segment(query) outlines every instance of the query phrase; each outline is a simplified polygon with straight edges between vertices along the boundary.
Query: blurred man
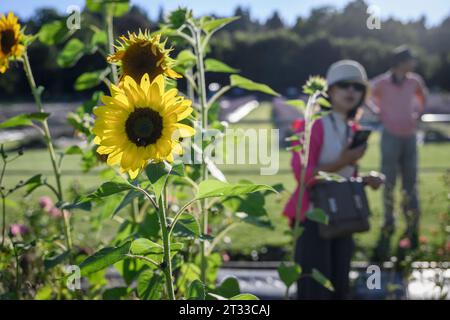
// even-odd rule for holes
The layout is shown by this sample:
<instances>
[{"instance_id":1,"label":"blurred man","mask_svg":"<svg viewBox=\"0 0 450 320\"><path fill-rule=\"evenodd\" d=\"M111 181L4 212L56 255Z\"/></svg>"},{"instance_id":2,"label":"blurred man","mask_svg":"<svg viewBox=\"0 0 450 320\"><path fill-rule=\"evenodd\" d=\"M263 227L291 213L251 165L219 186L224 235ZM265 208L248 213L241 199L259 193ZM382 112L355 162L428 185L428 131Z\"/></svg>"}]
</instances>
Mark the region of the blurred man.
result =
<instances>
[{"instance_id":1,"label":"blurred man","mask_svg":"<svg viewBox=\"0 0 450 320\"><path fill-rule=\"evenodd\" d=\"M372 85L372 96L383 127L381 142L382 170L386 177L386 181L383 198L384 206L384 220L383 231L389 235L393 234L395 221L393 212L394 204L394 197L393 193L398 172L402 180L403 199L402 207L407 223L407 227L404 237L410 240L411 248L417 247L420 208L417 189L417 166L418 160L416 142L416 134L418 121L425 108L427 91L421 76L413 72L416 62L411 50L405 46L400 46L393 51L392 58L392 66L390 70L374 79Z\"/></svg>"}]
</instances>

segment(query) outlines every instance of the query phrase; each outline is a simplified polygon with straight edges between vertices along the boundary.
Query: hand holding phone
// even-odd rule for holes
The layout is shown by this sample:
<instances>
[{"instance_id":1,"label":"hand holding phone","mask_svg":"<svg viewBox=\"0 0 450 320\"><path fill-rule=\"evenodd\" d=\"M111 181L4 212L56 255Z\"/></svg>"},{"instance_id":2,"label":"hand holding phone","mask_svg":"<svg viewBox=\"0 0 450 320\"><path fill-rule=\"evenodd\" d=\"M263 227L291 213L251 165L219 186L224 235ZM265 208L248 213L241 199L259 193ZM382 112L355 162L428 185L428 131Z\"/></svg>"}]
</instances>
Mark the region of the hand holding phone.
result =
<instances>
[{"instance_id":1,"label":"hand holding phone","mask_svg":"<svg viewBox=\"0 0 450 320\"><path fill-rule=\"evenodd\" d=\"M366 144L371 133L371 130L360 130L355 132L353 139L349 147L351 149L353 149L365 144Z\"/></svg>"}]
</instances>

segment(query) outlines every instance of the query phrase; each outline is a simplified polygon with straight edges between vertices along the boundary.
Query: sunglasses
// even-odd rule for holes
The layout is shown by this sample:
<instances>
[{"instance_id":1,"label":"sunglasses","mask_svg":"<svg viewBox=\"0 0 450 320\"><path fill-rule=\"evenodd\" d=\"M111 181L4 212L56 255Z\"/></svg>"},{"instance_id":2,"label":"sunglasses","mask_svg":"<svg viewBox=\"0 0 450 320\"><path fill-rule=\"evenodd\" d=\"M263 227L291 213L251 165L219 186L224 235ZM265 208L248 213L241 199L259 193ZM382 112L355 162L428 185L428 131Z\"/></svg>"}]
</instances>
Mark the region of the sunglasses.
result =
<instances>
[{"instance_id":1,"label":"sunglasses","mask_svg":"<svg viewBox=\"0 0 450 320\"><path fill-rule=\"evenodd\" d=\"M339 82L335 84L338 88L345 89L349 89L347 88L353 87L354 90L359 92L363 92L366 88L367 87L363 84L355 82Z\"/></svg>"}]
</instances>

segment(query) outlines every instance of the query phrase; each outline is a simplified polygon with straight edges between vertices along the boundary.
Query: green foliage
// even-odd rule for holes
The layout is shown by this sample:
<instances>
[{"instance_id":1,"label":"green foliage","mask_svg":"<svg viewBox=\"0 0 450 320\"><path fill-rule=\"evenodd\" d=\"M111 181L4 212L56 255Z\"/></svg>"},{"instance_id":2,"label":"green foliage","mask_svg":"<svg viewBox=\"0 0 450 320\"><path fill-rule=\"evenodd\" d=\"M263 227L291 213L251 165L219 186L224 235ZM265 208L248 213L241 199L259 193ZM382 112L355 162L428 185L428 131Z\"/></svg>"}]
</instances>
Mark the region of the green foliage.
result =
<instances>
[{"instance_id":1,"label":"green foliage","mask_svg":"<svg viewBox=\"0 0 450 320\"><path fill-rule=\"evenodd\" d=\"M239 75L232 75L230 78L230 82L231 86L238 87L246 90L262 92L271 95L278 96L280 95L268 86L264 84L258 83L251 80L243 77Z\"/></svg>"},{"instance_id":2,"label":"green foliage","mask_svg":"<svg viewBox=\"0 0 450 320\"><path fill-rule=\"evenodd\" d=\"M66 25L66 22L62 20L57 20L43 25L40 30L38 35L39 41L48 46L51 46L62 42L69 36L70 32Z\"/></svg>"},{"instance_id":3,"label":"green foliage","mask_svg":"<svg viewBox=\"0 0 450 320\"><path fill-rule=\"evenodd\" d=\"M20 126L32 126L33 124L33 120L36 121L42 121L49 117L49 113L38 112L40 113L21 114L8 119L1 123L0 124L0 129L4 129L9 128Z\"/></svg>"},{"instance_id":4,"label":"green foliage","mask_svg":"<svg viewBox=\"0 0 450 320\"><path fill-rule=\"evenodd\" d=\"M282 262L278 268L278 273L280 278L286 286L288 288L293 284L300 278L302 271L301 267L297 264L287 264L283 262Z\"/></svg>"},{"instance_id":5,"label":"green foliage","mask_svg":"<svg viewBox=\"0 0 450 320\"><path fill-rule=\"evenodd\" d=\"M67 42L62 51L59 54L57 58L57 65L63 68L67 68L72 66L76 64L78 60L82 57L86 49L84 44L78 39L74 38Z\"/></svg>"},{"instance_id":6,"label":"green foliage","mask_svg":"<svg viewBox=\"0 0 450 320\"><path fill-rule=\"evenodd\" d=\"M144 270L139 276L137 282L137 289L138 297L143 300L157 300L161 298L163 279L161 275L150 270Z\"/></svg>"},{"instance_id":7,"label":"green foliage","mask_svg":"<svg viewBox=\"0 0 450 320\"><path fill-rule=\"evenodd\" d=\"M216 180L211 179L203 181L199 184L199 189L196 198L201 199L213 197L233 196L237 196L255 192L268 190L276 192L272 187L266 185L258 184L247 183L233 184L223 182Z\"/></svg>"},{"instance_id":8,"label":"green foliage","mask_svg":"<svg viewBox=\"0 0 450 320\"><path fill-rule=\"evenodd\" d=\"M210 72L230 73L235 73L239 72L239 70L231 67L224 63L218 60L209 58L205 60L205 71Z\"/></svg>"},{"instance_id":9,"label":"green foliage","mask_svg":"<svg viewBox=\"0 0 450 320\"><path fill-rule=\"evenodd\" d=\"M325 277L320 271L314 268L312 270L312 275L311 273L312 278L326 288L331 291L334 291L334 288L330 280Z\"/></svg>"},{"instance_id":10,"label":"green foliage","mask_svg":"<svg viewBox=\"0 0 450 320\"><path fill-rule=\"evenodd\" d=\"M327 225L329 221L329 217L328 216L322 209L318 208L314 208L313 210L309 211L306 213L306 217L310 220L313 221L323 224Z\"/></svg>"},{"instance_id":11,"label":"green foliage","mask_svg":"<svg viewBox=\"0 0 450 320\"><path fill-rule=\"evenodd\" d=\"M107 247L100 250L82 262L80 266L82 277L98 271L104 269L125 258L130 249L131 242L127 242L117 247Z\"/></svg>"},{"instance_id":12,"label":"green foliage","mask_svg":"<svg viewBox=\"0 0 450 320\"><path fill-rule=\"evenodd\" d=\"M96 13L104 13L105 11L109 14L111 14L115 17L119 17L123 15L128 12L129 8L129 0L86 0L86 5L89 10Z\"/></svg>"},{"instance_id":13,"label":"green foliage","mask_svg":"<svg viewBox=\"0 0 450 320\"><path fill-rule=\"evenodd\" d=\"M91 72L88 72L84 73L77 78L74 85L75 90L80 91L89 89L98 86L106 77L109 73L109 68L108 68L104 70L99 70Z\"/></svg>"}]
</instances>

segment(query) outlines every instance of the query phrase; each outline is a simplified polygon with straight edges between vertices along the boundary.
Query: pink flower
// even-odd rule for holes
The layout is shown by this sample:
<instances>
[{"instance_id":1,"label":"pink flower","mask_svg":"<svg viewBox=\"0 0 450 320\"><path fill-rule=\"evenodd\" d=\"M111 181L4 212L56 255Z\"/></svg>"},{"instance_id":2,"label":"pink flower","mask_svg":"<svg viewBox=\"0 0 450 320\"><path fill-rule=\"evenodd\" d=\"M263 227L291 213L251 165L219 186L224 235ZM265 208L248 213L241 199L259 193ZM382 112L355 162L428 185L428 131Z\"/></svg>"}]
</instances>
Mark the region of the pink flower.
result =
<instances>
[{"instance_id":1,"label":"pink flower","mask_svg":"<svg viewBox=\"0 0 450 320\"><path fill-rule=\"evenodd\" d=\"M10 233L13 237L21 235L21 236L24 235L29 232L29 230L25 225L19 224L12 224L10 227Z\"/></svg>"},{"instance_id":2,"label":"pink flower","mask_svg":"<svg viewBox=\"0 0 450 320\"><path fill-rule=\"evenodd\" d=\"M60 209L59 209L55 207L54 207L50 209L49 214L51 216L55 218L59 218L62 217L62 213L61 213Z\"/></svg>"},{"instance_id":3,"label":"pink flower","mask_svg":"<svg viewBox=\"0 0 450 320\"><path fill-rule=\"evenodd\" d=\"M54 208L54 206L53 202L51 198L47 196L44 196L39 199L39 204L42 209L48 213Z\"/></svg>"},{"instance_id":4,"label":"pink flower","mask_svg":"<svg viewBox=\"0 0 450 320\"><path fill-rule=\"evenodd\" d=\"M54 207L50 210L49 215L55 218L62 218L63 215L62 214L61 210L55 207ZM66 210L63 210L65 216L68 217L70 216L70 212Z\"/></svg>"},{"instance_id":5,"label":"pink flower","mask_svg":"<svg viewBox=\"0 0 450 320\"><path fill-rule=\"evenodd\" d=\"M409 249L411 246L410 240L408 238L404 238L399 241L399 244L400 248L405 249Z\"/></svg>"},{"instance_id":6,"label":"pink flower","mask_svg":"<svg viewBox=\"0 0 450 320\"><path fill-rule=\"evenodd\" d=\"M225 262L229 262L231 259L227 252L223 252L225 253L222 253L222 260Z\"/></svg>"}]
</instances>

